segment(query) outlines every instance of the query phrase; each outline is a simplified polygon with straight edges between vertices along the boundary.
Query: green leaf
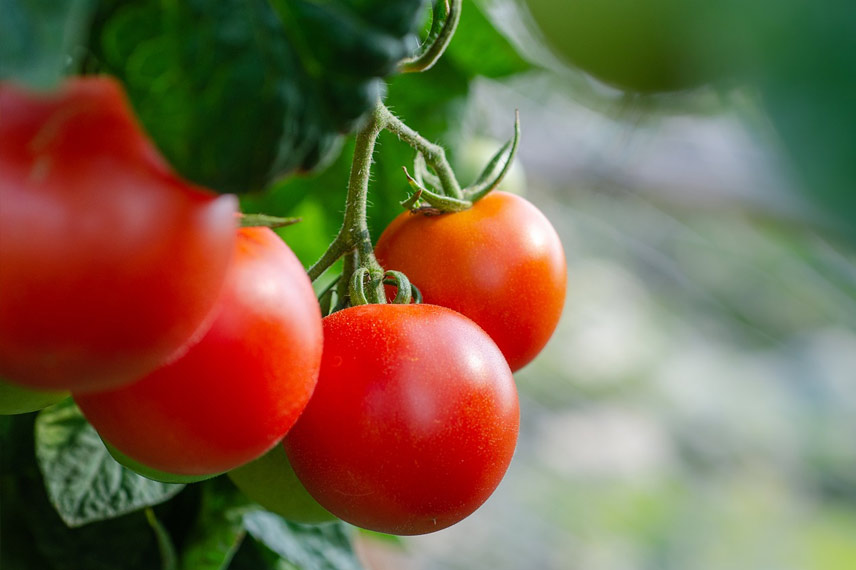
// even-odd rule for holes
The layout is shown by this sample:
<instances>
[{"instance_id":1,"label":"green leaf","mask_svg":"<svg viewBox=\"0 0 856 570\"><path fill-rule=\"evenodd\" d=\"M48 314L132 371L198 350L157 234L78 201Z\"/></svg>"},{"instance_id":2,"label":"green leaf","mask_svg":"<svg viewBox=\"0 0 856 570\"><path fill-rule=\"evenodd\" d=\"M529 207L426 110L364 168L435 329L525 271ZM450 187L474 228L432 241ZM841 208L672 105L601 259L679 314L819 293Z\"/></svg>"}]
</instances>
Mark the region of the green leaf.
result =
<instances>
[{"instance_id":1,"label":"green leaf","mask_svg":"<svg viewBox=\"0 0 856 570\"><path fill-rule=\"evenodd\" d=\"M459 25L455 35L443 57L471 77L480 76L499 78L529 70L532 66L520 56L512 45L494 26L478 3L469 0L464 2Z\"/></svg>"},{"instance_id":2,"label":"green leaf","mask_svg":"<svg viewBox=\"0 0 856 570\"><path fill-rule=\"evenodd\" d=\"M96 7L96 0L0 0L0 75L0 79L13 79L37 88L47 88L53 86L60 79L68 65L74 46L82 41L87 32Z\"/></svg>"},{"instance_id":3,"label":"green leaf","mask_svg":"<svg viewBox=\"0 0 856 570\"><path fill-rule=\"evenodd\" d=\"M243 542L246 532L243 526L243 515L247 509L248 502L224 477L202 483L202 503L201 508L187 538L183 544L180 567L183 570L223 570L229 567L233 558Z\"/></svg>"},{"instance_id":4,"label":"green leaf","mask_svg":"<svg viewBox=\"0 0 856 570\"><path fill-rule=\"evenodd\" d=\"M107 521L101 521L77 528L69 528L59 517L45 495L38 478L19 480L18 490L23 500L12 516L14 527L21 529L26 526L29 536L21 546L25 551L23 558L28 562L23 566L10 565L8 568L64 570L150 570L158 568L160 560L154 534L140 511ZM8 508L8 502L3 503L4 510ZM42 558L50 564L41 563Z\"/></svg>"},{"instance_id":5,"label":"green leaf","mask_svg":"<svg viewBox=\"0 0 856 570\"><path fill-rule=\"evenodd\" d=\"M244 525L251 536L288 562L301 570L359 570L361 566L354 553L349 532L344 524L336 523L317 525L303 525L287 521L275 514L261 510L248 513L244 516Z\"/></svg>"},{"instance_id":6,"label":"green leaf","mask_svg":"<svg viewBox=\"0 0 856 570\"><path fill-rule=\"evenodd\" d=\"M35 424L36 455L50 500L63 520L72 527L119 516L141 508L158 504L167 500L179 492L184 486L157 482L138 475L123 467L112 459L98 435L71 399L40 412Z\"/></svg>"},{"instance_id":7,"label":"green leaf","mask_svg":"<svg viewBox=\"0 0 856 570\"><path fill-rule=\"evenodd\" d=\"M169 161L187 178L222 192L244 192L262 189L279 176L314 168L339 151L338 134L353 129L382 93L382 79L414 45L413 31L423 0L400 0L392 6L378 0L369 2L285 0L200 0L164 3L159 0L105 1L90 46L106 70L122 78L141 121Z\"/></svg>"},{"instance_id":8,"label":"green leaf","mask_svg":"<svg viewBox=\"0 0 856 570\"><path fill-rule=\"evenodd\" d=\"M152 570L158 567L159 558L154 535L140 511L115 519L94 523L78 528L68 528L49 501L34 453L34 429L35 413L12 417L10 430L0 449L0 461L14 464L0 478L0 569L75 570Z\"/></svg>"}]
</instances>

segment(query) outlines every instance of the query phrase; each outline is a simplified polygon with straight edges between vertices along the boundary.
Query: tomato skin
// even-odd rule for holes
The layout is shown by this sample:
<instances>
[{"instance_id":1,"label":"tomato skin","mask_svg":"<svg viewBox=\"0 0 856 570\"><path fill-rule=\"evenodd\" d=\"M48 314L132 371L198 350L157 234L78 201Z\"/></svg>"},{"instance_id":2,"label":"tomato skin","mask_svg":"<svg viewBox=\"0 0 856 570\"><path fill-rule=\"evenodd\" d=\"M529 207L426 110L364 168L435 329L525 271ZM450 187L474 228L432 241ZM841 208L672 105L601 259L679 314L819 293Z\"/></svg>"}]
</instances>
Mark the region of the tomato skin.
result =
<instances>
[{"instance_id":1,"label":"tomato skin","mask_svg":"<svg viewBox=\"0 0 856 570\"><path fill-rule=\"evenodd\" d=\"M375 250L378 260L385 269L403 271L423 294L424 302L448 307L463 314L481 326L501 349L513 371L518 370L533 359L549 340L560 318L564 302L566 282L566 262L560 239L548 220L536 207L520 196L494 191L466 211L438 216L427 216L402 213L382 232Z\"/></svg>"},{"instance_id":2,"label":"tomato skin","mask_svg":"<svg viewBox=\"0 0 856 570\"><path fill-rule=\"evenodd\" d=\"M122 453L108 442L102 440L108 452L115 461L127 469L143 477L156 481L165 483L184 484L193 483L212 478L219 474L213 474L197 476L187 475L179 475L153 469L136 461Z\"/></svg>"},{"instance_id":3,"label":"tomato skin","mask_svg":"<svg viewBox=\"0 0 856 570\"><path fill-rule=\"evenodd\" d=\"M212 326L199 342L191 347L182 357L128 386L99 393L73 394L79 407L104 440L135 461L154 469L177 475L205 475L230 470L260 456L280 441L304 408L315 386L321 357L322 331L320 310L304 268L285 243L268 228L244 228L239 231L236 253Z\"/></svg>"},{"instance_id":4,"label":"tomato skin","mask_svg":"<svg viewBox=\"0 0 856 570\"><path fill-rule=\"evenodd\" d=\"M174 357L191 338L203 332L225 279L234 246L236 202L233 196L219 197L176 178L138 126L118 84L110 78L71 78L56 92L42 95L29 92L7 82L0 82L0 330L0 374L10 382L36 389L100 390L133 381Z\"/></svg>"},{"instance_id":5,"label":"tomato skin","mask_svg":"<svg viewBox=\"0 0 856 570\"><path fill-rule=\"evenodd\" d=\"M324 351L318 385L306 410L284 440L285 450L300 481L321 505L338 517L357 526L386 533L408 535L432 532L450 526L472 513L488 498L503 477L513 455L519 427L518 397L511 372L497 347L479 327L461 315L443 307L427 305L388 305L357 305L324 318Z\"/></svg>"}]
</instances>

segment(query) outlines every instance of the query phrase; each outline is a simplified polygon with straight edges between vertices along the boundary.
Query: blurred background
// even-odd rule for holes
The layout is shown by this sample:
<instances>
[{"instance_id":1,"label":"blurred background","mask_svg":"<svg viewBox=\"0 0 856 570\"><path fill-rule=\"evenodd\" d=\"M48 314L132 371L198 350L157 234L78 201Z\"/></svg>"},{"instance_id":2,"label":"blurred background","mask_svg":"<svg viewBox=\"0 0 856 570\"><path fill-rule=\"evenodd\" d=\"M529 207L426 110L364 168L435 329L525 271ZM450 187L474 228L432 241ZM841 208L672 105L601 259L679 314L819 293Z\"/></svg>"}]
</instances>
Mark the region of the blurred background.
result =
<instances>
[{"instance_id":1,"label":"blurred background","mask_svg":"<svg viewBox=\"0 0 856 570\"><path fill-rule=\"evenodd\" d=\"M724 2L702 18L674 17L675 1L604 2L599 16L594 2L529 1L533 14L545 10L589 48L575 65L575 45L548 45L524 6L506 0L466 2L459 31L443 60L429 73L398 77L390 83L387 104L413 126L451 149L455 168L464 184L511 134L514 109L519 109L524 134L516 167L505 183L508 190L521 192L547 214L561 235L567 253L569 278L565 313L554 338L540 357L516 375L522 406L522 428L515 461L496 493L473 517L436 534L393 541L364 536L360 546L363 558L374 569L717 570L850 570L856 567L856 211L856 5L840 1ZM346 145L340 158L323 174L286 182L269 195L246 199L245 208L302 215L305 223L281 233L308 265L339 228L336 219L313 214L339 210L351 149ZM371 218L375 236L394 215L407 190L399 167L412 161L411 151L390 137L382 138L373 176ZM639 66L662 65L635 76L586 59L599 38L586 36L587 18L620 18L598 28L627 40L625 54L596 54ZM666 37L665 21L680 28L680 41ZM636 5L647 5L654 15L643 19ZM659 52L640 54L654 42Z\"/></svg>"}]
</instances>

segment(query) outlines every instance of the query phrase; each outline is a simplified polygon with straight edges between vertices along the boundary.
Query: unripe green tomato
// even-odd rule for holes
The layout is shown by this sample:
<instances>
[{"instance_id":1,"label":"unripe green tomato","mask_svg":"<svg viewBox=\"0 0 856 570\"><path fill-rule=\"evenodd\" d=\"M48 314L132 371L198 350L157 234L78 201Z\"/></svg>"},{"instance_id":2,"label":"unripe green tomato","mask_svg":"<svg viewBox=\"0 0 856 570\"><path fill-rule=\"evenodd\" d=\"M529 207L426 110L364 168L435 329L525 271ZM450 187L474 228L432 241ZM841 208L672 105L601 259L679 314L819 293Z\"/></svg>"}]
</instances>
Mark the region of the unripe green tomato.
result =
<instances>
[{"instance_id":1,"label":"unripe green tomato","mask_svg":"<svg viewBox=\"0 0 856 570\"><path fill-rule=\"evenodd\" d=\"M68 397L70 393L63 391L36 391L10 384L0 380L0 415L11 415L25 413L39 410L56 403Z\"/></svg>"},{"instance_id":2,"label":"unripe green tomato","mask_svg":"<svg viewBox=\"0 0 856 570\"><path fill-rule=\"evenodd\" d=\"M135 460L124 454L106 441L102 440L111 456L120 464L130 470L144 477L158 482L169 483L184 484L197 482L215 477L217 474L199 476L183 475L164 472L147 466Z\"/></svg>"},{"instance_id":3,"label":"unripe green tomato","mask_svg":"<svg viewBox=\"0 0 856 570\"><path fill-rule=\"evenodd\" d=\"M282 445L277 445L269 452L258 459L229 472L228 475L234 483L246 496L266 509L294 522L315 524L339 520L315 501L306 490L295 474Z\"/></svg>"},{"instance_id":4,"label":"unripe green tomato","mask_svg":"<svg viewBox=\"0 0 856 570\"><path fill-rule=\"evenodd\" d=\"M461 146L456 154L456 174L460 183L464 185L472 184L501 147L503 143L488 137L478 136L470 139ZM499 185L496 189L519 195L526 195L526 178L524 169L519 160L515 159Z\"/></svg>"},{"instance_id":5,"label":"unripe green tomato","mask_svg":"<svg viewBox=\"0 0 856 570\"><path fill-rule=\"evenodd\" d=\"M708 55L713 50L695 38L700 26L704 24L706 6L699 0L525 0L529 10L547 42L560 58L606 83L627 91L642 92L663 92L680 90L697 86L711 80Z\"/></svg>"}]
</instances>

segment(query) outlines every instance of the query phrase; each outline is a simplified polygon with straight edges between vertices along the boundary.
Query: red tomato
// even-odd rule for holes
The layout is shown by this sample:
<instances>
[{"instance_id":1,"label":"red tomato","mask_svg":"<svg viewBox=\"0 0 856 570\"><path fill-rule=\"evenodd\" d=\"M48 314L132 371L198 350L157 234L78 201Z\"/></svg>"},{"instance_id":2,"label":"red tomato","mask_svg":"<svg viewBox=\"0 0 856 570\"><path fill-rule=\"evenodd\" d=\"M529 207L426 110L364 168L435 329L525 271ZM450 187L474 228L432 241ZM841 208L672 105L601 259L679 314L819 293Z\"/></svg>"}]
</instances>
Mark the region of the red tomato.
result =
<instances>
[{"instance_id":1,"label":"red tomato","mask_svg":"<svg viewBox=\"0 0 856 570\"><path fill-rule=\"evenodd\" d=\"M436 531L456 523L476 510L496 488L509 465L517 440L519 417L517 394L511 372L497 347L479 327L458 313L442 307L426 305L361 305L338 312L324 318L324 349L318 386L308 406L283 443L296 475L318 503L338 517L360 527L393 534L420 534Z\"/></svg>"},{"instance_id":2,"label":"red tomato","mask_svg":"<svg viewBox=\"0 0 856 570\"><path fill-rule=\"evenodd\" d=\"M305 406L315 386L321 358L322 342L321 313L309 280L295 254L268 228L244 228L239 231L236 259L231 269L211 327L202 339L177 360L128 386L110 391L73 395L81 410L103 438L128 457L151 468L179 475L201 475L223 472L243 464L267 452L285 435Z\"/></svg>"},{"instance_id":3,"label":"red tomato","mask_svg":"<svg viewBox=\"0 0 856 570\"><path fill-rule=\"evenodd\" d=\"M68 80L57 93L31 94L8 82L0 82L0 375L13 384L41 389L103 389L132 381L163 364L205 326L222 287L234 246L236 202L233 196L219 197L176 178L136 122L118 83L104 77Z\"/></svg>"},{"instance_id":4,"label":"red tomato","mask_svg":"<svg viewBox=\"0 0 856 570\"><path fill-rule=\"evenodd\" d=\"M494 191L466 211L438 216L427 216L402 213L384 230L374 251L384 269L403 271L423 294L424 302L452 308L473 320L485 330L501 349L513 371L520 369L538 354L550 338L559 320L564 303L566 280L566 265L563 249L558 236L548 220L536 207L520 196Z\"/></svg>"}]
</instances>

